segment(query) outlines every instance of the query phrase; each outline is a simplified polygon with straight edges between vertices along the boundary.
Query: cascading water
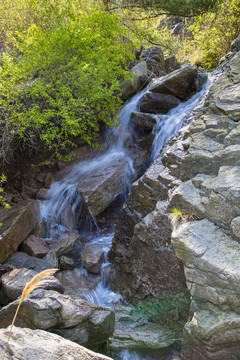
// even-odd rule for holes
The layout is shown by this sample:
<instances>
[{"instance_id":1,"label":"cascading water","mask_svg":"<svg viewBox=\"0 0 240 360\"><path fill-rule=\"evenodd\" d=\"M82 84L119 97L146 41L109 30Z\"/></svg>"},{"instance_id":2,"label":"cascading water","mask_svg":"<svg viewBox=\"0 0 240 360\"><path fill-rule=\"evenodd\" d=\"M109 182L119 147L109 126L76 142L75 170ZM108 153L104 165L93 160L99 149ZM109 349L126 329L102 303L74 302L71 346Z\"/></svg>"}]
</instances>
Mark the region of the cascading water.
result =
<instances>
[{"instance_id":1,"label":"cascading water","mask_svg":"<svg viewBox=\"0 0 240 360\"><path fill-rule=\"evenodd\" d=\"M107 254L110 249L113 235L112 233L99 234L95 231L94 236L91 230L98 227L96 220L90 216L85 216L84 221L82 215L84 203L78 186L80 179L87 179L92 177L100 169L109 167L120 160L124 160L124 169L122 178L122 182L124 183L122 196L126 198L127 195L130 190L131 182L134 178L136 174L133 165L133 160L129 154L128 148L130 135L130 116L133 111L137 111L137 107L139 100L146 91L133 97L133 99L126 103L118 120L122 127L116 125L113 129L109 130L106 136L107 149L104 153L99 155L92 160L80 162L68 169L67 176L63 179L55 182L51 187L48 193L48 200L40 204L41 214L41 218L49 221L51 225L49 233L49 237L54 236L60 236L65 232L75 230L84 231L88 236L88 241L86 245L93 244L102 244L105 260L101 268L101 281L94 290L87 294L86 299L89 301L98 305L110 307L121 299L121 296L107 287L107 273L106 269L109 265L107 258ZM209 84L207 80L202 90L194 95L187 101L182 103L172 110L166 115L155 115L157 123L153 130L155 137L152 148L151 163L155 160L166 141L180 129L185 119L199 103ZM126 360L133 359L145 359L139 356L126 350L118 354L118 358ZM71 221L66 224L64 219L66 212L72 212Z\"/></svg>"}]
</instances>

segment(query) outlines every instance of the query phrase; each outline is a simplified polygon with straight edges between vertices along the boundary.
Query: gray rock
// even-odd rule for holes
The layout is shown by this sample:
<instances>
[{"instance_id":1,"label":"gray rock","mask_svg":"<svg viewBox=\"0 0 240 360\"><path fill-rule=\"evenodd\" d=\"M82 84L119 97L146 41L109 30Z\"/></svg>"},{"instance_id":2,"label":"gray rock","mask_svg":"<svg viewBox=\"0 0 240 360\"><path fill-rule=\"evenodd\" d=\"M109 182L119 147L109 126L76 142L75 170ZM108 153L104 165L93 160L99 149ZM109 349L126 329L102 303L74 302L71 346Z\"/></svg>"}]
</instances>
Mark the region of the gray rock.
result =
<instances>
[{"instance_id":1,"label":"gray rock","mask_svg":"<svg viewBox=\"0 0 240 360\"><path fill-rule=\"evenodd\" d=\"M45 179L44 184L47 189L49 189L51 185L52 185L54 181L54 177L52 173L48 172L50 173L47 173Z\"/></svg>"},{"instance_id":2,"label":"gray rock","mask_svg":"<svg viewBox=\"0 0 240 360\"><path fill-rule=\"evenodd\" d=\"M74 260L66 256L61 256L59 259L59 266L61 270L70 270L74 269L75 265L74 264Z\"/></svg>"},{"instance_id":3,"label":"gray rock","mask_svg":"<svg viewBox=\"0 0 240 360\"><path fill-rule=\"evenodd\" d=\"M3 275L2 278L2 285L6 294L11 301L16 300L21 294L25 286L37 273L36 271L26 269L22 268L24 269L16 269ZM40 286L42 288L46 290L55 290L55 291L63 293L63 288L60 283L55 277L51 276L45 279L48 281L46 282Z\"/></svg>"},{"instance_id":4,"label":"gray rock","mask_svg":"<svg viewBox=\"0 0 240 360\"><path fill-rule=\"evenodd\" d=\"M237 145L235 144L240 145L240 126L238 126L235 128L225 137L224 142L225 146L235 145Z\"/></svg>"},{"instance_id":5,"label":"gray rock","mask_svg":"<svg viewBox=\"0 0 240 360\"><path fill-rule=\"evenodd\" d=\"M203 217L204 209L205 211L204 203L202 202L202 198L198 189L193 185L192 181L188 181L182 183L174 190L169 199L171 207L174 208L174 207L178 208L185 214L193 215L194 214L198 216L199 217Z\"/></svg>"},{"instance_id":6,"label":"gray rock","mask_svg":"<svg viewBox=\"0 0 240 360\"><path fill-rule=\"evenodd\" d=\"M76 243L80 238L79 234L78 233L74 233L70 232L53 242L50 247L52 252L55 252L58 256L72 249Z\"/></svg>"},{"instance_id":7,"label":"gray rock","mask_svg":"<svg viewBox=\"0 0 240 360\"><path fill-rule=\"evenodd\" d=\"M33 292L22 302L15 324L20 327L27 327L33 329L41 329L56 333L72 341L89 346L97 345L104 342L112 335L114 328L114 313L109 309L103 308L76 297L58 293L57 291L37 289ZM6 327L12 322L12 315L15 311L19 301L14 301L0 310L0 322L2 327Z\"/></svg>"},{"instance_id":8,"label":"gray rock","mask_svg":"<svg viewBox=\"0 0 240 360\"><path fill-rule=\"evenodd\" d=\"M240 84L235 84L231 86L230 86L225 89L219 94L216 96L215 100L216 108L220 110L230 118L235 121L239 121L240 119L240 104L239 106L240 100Z\"/></svg>"},{"instance_id":9,"label":"gray rock","mask_svg":"<svg viewBox=\"0 0 240 360\"><path fill-rule=\"evenodd\" d=\"M185 273L188 287L193 298L209 302L218 306L224 305L225 309L234 310L239 313L240 305L240 300L238 295L240 288L239 280L240 270L239 258L240 248L240 244L227 235L219 228L209 221L205 219L200 221L190 222L181 225L173 232L172 237L173 245L177 255L184 263Z\"/></svg>"},{"instance_id":10,"label":"gray rock","mask_svg":"<svg viewBox=\"0 0 240 360\"><path fill-rule=\"evenodd\" d=\"M36 229L35 234L38 238L47 238L49 234L49 225L46 220L44 220L42 219L37 225Z\"/></svg>"},{"instance_id":11,"label":"gray rock","mask_svg":"<svg viewBox=\"0 0 240 360\"><path fill-rule=\"evenodd\" d=\"M152 73L152 77L154 76L158 76L157 77L162 75L162 72L165 72L165 65L163 52L161 48L156 46L152 47L151 47L143 51L141 55L142 59L146 61L148 70Z\"/></svg>"},{"instance_id":12,"label":"gray rock","mask_svg":"<svg viewBox=\"0 0 240 360\"><path fill-rule=\"evenodd\" d=\"M81 255L83 265L89 272L97 275L100 274L101 266L104 260L104 252L103 250L104 246L100 244L90 244L85 247L82 252Z\"/></svg>"},{"instance_id":13,"label":"gray rock","mask_svg":"<svg viewBox=\"0 0 240 360\"><path fill-rule=\"evenodd\" d=\"M240 34L233 42L232 40L231 47L231 51L237 52L240 51Z\"/></svg>"},{"instance_id":14,"label":"gray rock","mask_svg":"<svg viewBox=\"0 0 240 360\"><path fill-rule=\"evenodd\" d=\"M165 58L165 69L167 73L169 73L173 71L178 69L180 66L175 56L176 55L170 55Z\"/></svg>"},{"instance_id":15,"label":"gray rock","mask_svg":"<svg viewBox=\"0 0 240 360\"><path fill-rule=\"evenodd\" d=\"M162 94L151 92L147 92L147 93L143 95L141 99L140 98L139 107L141 112L156 114L157 113L167 113L170 109L175 107L180 104L181 101L179 99L172 95L166 94Z\"/></svg>"},{"instance_id":16,"label":"gray rock","mask_svg":"<svg viewBox=\"0 0 240 360\"><path fill-rule=\"evenodd\" d=\"M97 285L100 281L101 280L99 276L89 274L87 278L79 268L75 268L74 270L67 270L56 273L56 277L60 282L64 288L64 294L76 296L85 299L86 295L90 292L95 289Z\"/></svg>"},{"instance_id":17,"label":"gray rock","mask_svg":"<svg viewBox=\"0 0 240 360\"><path fill-rule=\"evenodd\" d=\"M240 61L240 52L237 52L233 58L229 61L228 68L228 74L229 74L231 79L233 83L239 83L240 81L240 75L239 71Z\"/></svg>"},{"instance_id":18,"label":"gray rock","mask_svg":"<svg viewBox=\"0 0 240 360\"><path fill-rule=\"evenodd\" d=\"M48 200L49 198L49 196L48 189L44 188L41 188L37 193L37 198L41 200Z\"/></svg>"},{"instance_id":19,"label":"gray rock","mask_svg":"<svg viewBox=\"0 0 240 360\"><path fill-rule=\"evenodd\" d=\"M158 324L150 323L144 324L140 324L132 325L127 322L118 324L115 328L113 336L109 339L111 343L110 347L112 350L135 349L158 349L165 348L171 345L175 342L175 334L173 330L168 327Z\"/></svg>"},{"instance_id":20,"label":"gray rock","mask_svg":"<svg viewBox=\"0 0 240 360\"><path fill-rule=\"evenodd\" d=\"M116 155L112 156L112 160L105 165L96 169L93 176L90 177L89 174L83 175L79 181L78 190L84 200L89 212L92 217L95 217L105 210L114 200L126 190L124 184L123 179L125 175L125 170L129 168L129 166L126 157ZM134 180L136 174L132 172L130 175L130 180Z\"/></svg>"},{"instance_id":21,"label":"gray rock","mask_svg":"<svg viewBox=\"0 0 240 360\"><path fill-rule=\"evenodd\" d=\"M139 112L132 112L131 115L131 122L135 127L140 129L141 130L151 131L153 129L157 122L155 118L152 114L143 113Z\"/></svg>"},{"instance_id":22,"label":"gray rock","mask_svg":"<svg viewBox=\"0 0 240 360\"><path fill-rule=\"evenodd\" d=\"M33 235L32 235L27 238L27 239L23 241L22 248L22 250L28 254L28 255L39 258L43 258L49 251L50 250L45 241L41 238L39 238Z\"/></svg>"},{"instance_id":23,"label":"gray rock","mask_svg":"<svg viewBox=\"0 0 240 360\"><path fill-rule=\"evenodd\" d=\"M135 225L132 239L127 251L121 270L122 274L121 279L123 289L122 292L125 297L144 298L150 295L157 297L163 297L178 291L184 291L186 288L182 264L177 258L171 246L171 223L170 219L166 213L167 203L160 200L156 205L156 210L144 217L139 223Z\"/></svg>"},{"instance_id":24,"label":"gray rock","mask_svg":"<svg viewBox=\"0 0 240 360\"><path fill-rule=\"evenodd\" d=\"M232 219L230 227L231 235L238 241L240 241L240 216L237 217L233 219Z\"/></svg>"},{"instance_id":25,"label":"gray rock","mask_svg":"<svg viewBox=\"0 0 240 360\"><path fill-rule=\"evenodd\" d=\"M58 267L58 257L72 249L78 240L80 240L80 237L78 233L70 232L68 233L67 233L62 237L54 241L53 242L50 246L51 249L44 258L44 260L51 264L51 267Z\"/></svg>"},{"instance_id":26,"label":"gray rock","mask_svg":"<svg viewBox=\"0 0 240 360\"><path fill-rule=\"evenodd\" d=\"M239 358L240 354L240 315L230 311L222 311L217 308L212 308L208 310L202 310L198 312L195 312L191 321L186 324L184 332L183 353L184 359L189 360L227 360L234 360Z\"/></svg>"},{"instance_id":27,"label":"gray rock","mask_svg":"<svg viewBox=\"0 0 240 360\"><path fill-rule=\"evenodd\" d=\"M186 65L181 68L172 72L164 77L157 79L152 80L149 86L149 90L155 93L166 94L172 95L182 100L183 100L194 90L195 84L195 80L197 76L197 70L194 66Z\"/></svg>"},{"instance_id":28,"label":"gray rock","mask_svg":"<svg viewBox=\"0 0 240 360\"><path fill-rule=\"evenodd\" d=\"M6 230L0 234L0 246L1 250L0 255L0 263L2 263L12 254L16 251L18 247L28 236L34 229L37 223L37 218L39 214L39 208L37 202L32 202L17 210L16 213L13 213L14 209L9 211L9 222L7 219L3 219L5 224L1 231ZM9 227L5 230L6 225Z\"/></svg>"},{"instance_id":29,"label":"gray rock","mask_svg":"<svg viewBox=\"0 0 240 360\"><path fill-rule=\"evenodd\" d=\"M141 87L142 83L142 79L146 76L148 76L148 72L147 63L144 61L142 61L129 70L131 71L129 72L133 73L131 81L125 81L123 82L122 99L126 100L137 92Z\"/></svg>"},{"instance_id":30,"label":"gray rock","mask_svg":"<svg viewBox=\"0 0 240 360\"><path fill-rule=\"evenodd\" d=\"M65 360L69 359L74 360L112 360L111 358L98 354L79 345L71 341L65 339L57 335L41 330L33 330L25 328L19 328L14 326L12 332L8 348L5 357L6 360L12 360L16 359L21 360L58 360L60 359ZM0 351L2 353L6 344L10 328L5 329L0 329Z\"/></svg>"},{"instance_id":31,"label":"gray rock","mask_svg":"<svg viewBox=\"0 0 240 360\"><path fill-rule=\"evenodd\" d=\"M19 269L24 268L34 270L38 272L48 269L52 267L51 264L43 259L32 257L22 252L17 252L9 257L7 261L4 264L5 268L10 265L14 266L14 267Z\"/></svg>"},{"instance_id":32,"label":"gray rock","mask_svg":"<svg viewBox=\"0 0 240 360\"><path fill-rule=\"evenodd\" d=\"M132 239L134 231L134 226L141 221L141 219L154 210L156 205L157 201L167 199L169 188L173 186L174 177L170 176L168 171L164 167L161 162L161 159L157 159L141 178L134 183L131 188L131 192L128 197L127 201L121 210L118 219L111 249L108 255L110 260L114 263L120 283L122 276L125 277L124 273L121 269L123 265L125 269L124 261L127 251ZM127 270L130 270L129 266Z\"/></svg>"}]
</instances>

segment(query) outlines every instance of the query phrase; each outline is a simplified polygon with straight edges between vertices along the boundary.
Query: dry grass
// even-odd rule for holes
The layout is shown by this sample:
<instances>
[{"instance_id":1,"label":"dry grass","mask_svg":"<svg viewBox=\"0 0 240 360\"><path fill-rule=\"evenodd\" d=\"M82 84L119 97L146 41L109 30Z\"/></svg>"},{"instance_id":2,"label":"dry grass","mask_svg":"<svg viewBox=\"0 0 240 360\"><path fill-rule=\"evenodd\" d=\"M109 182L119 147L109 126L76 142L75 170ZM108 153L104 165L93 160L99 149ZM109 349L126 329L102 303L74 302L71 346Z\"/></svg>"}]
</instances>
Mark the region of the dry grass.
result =
<instances>
[{"instance_id":1,"label":"dry grass","mask_svg":"<svg viewBox=\"0 0 240 360\"><path fill-rule=\"evenodd\" d=\"M12 328L16 319L19 309L21 304L28 294L29 294L35 289L48 282L45 278L53 275L59 269L54 268L52 269L48 269L41 272L36 275L27 283L22 292L22 294L17 308L13 319L9 333L9 334L5 348L3 353L2 360L4 360L4 359L12 331Z\"/></svg>"}]
</instances>

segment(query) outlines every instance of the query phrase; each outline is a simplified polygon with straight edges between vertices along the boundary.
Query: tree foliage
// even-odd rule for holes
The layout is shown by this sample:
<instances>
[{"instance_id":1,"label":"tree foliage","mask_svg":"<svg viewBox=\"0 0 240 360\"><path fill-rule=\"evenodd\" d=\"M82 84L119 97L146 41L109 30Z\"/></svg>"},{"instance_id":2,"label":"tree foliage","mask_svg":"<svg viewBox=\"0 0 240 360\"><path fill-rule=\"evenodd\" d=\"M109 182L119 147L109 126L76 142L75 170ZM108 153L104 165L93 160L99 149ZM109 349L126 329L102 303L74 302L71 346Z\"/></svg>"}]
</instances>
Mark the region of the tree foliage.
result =
<instances>
[{"instance_id":1,"label":"tree foliage","mask_svg":"<svg viewBox=\"0 0 240 360\"><path fill-rule=\"evenodd\" d=\"M95 2L82 2L78 0L21 0L21 4L14 8L14 16L17 20L8 23L7 29L3 34L5 39L4 46L0 59L0 108L1 158L7 160L14 144L33 147L41 144L56 152L70 144L74 144L75 140L80 137L90 144L96 144L96 138L99 128L99 122L103 122L112 127L121 104L119 78L127 77L126 64L128 59L132 57L129 45L121 41L119 35L124 32L117 15L111 14L105 11ZM5 18L5 24L11 17L11 3L15 0L4 0ZM4 25L0 31L4 32Z\"/></svg>"},{"instance_id":2,"label":"tree foliage","mask_svg":"<svg viewBox=\"0 0 240 360\"><path fill-rule=\"evenodd\" d=\"M210 11L202 15L195 18L189 29L193 34L193 39L187 42L186 51L192 56L192 60L201 63L202 66L208 69L214 69L219 63L220 58L230 51L231 43L240 33L240 0L227 0L223 2L220 2L214 13Z\"/></svg>"},{"instance_id":3,"label":"tree foliage","mask_svg":"<svg viewBox=\"0 0 240 360\"><path fill-rule=\"evenodd\" d=\"M205 12L214 7L218 0L167 0L169 1L163 0L122 0L122 6L127 7L138 7L142 8L146 10L154 10L158 12L156 15L160 12L160 13L164 13L170 15L189 16L193 16L200 13ZM114 0L109 2L114 4Z\"/></svg>"}]
</instances>

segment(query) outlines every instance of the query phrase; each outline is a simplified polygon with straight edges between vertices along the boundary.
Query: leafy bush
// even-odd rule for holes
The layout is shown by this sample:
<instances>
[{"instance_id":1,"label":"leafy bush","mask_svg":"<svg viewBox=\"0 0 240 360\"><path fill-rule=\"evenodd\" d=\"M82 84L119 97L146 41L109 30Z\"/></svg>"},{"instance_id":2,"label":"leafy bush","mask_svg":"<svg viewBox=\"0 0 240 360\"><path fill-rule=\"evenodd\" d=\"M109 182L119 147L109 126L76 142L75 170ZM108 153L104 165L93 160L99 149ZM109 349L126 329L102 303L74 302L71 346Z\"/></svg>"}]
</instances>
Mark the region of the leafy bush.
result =
<instances>
[{"instance_id":1,"label":"leafy bush","mask_svg":"<svg viewBox=\"0 0 240 360\"><path fill-rule=\"evenodd\" d=\"M211 69L215 67L219 64L219 59L228 52L230 51L231 43L238 35L240 31L240 0L227 0L223 2L220 2L214 12L209 12L195 18L193 23L188 29L194 34L194 40L189 41L185 49L188 55L192 57L192 62L199 62L204 68Z\"/></svg>"},{"instance_id":2,"label":"leafy bush","mask_svg":"<svg viewBox=\"0 0 240 360\"><path fill-rule=\"evenodd\" d=\"M5 51L1 53L0 64L0 104L1 158L7 160L14 146L30 147L45 146L57 153L68 145L73 145L78 138L84 139L89 144L96 145L96 138L99 128L99 122L103 122L111 126L121 105L119 78L127 77L126 66L127 60L133 56L128 44L122 42L119 36L123 31L117 16L104 11L96 4L74 0L21 0L21 9L22 19L18 15L18 21L9 26L5 34ZM13 0L3 0L8 2Z\"/></svg>"}]
</instances>

